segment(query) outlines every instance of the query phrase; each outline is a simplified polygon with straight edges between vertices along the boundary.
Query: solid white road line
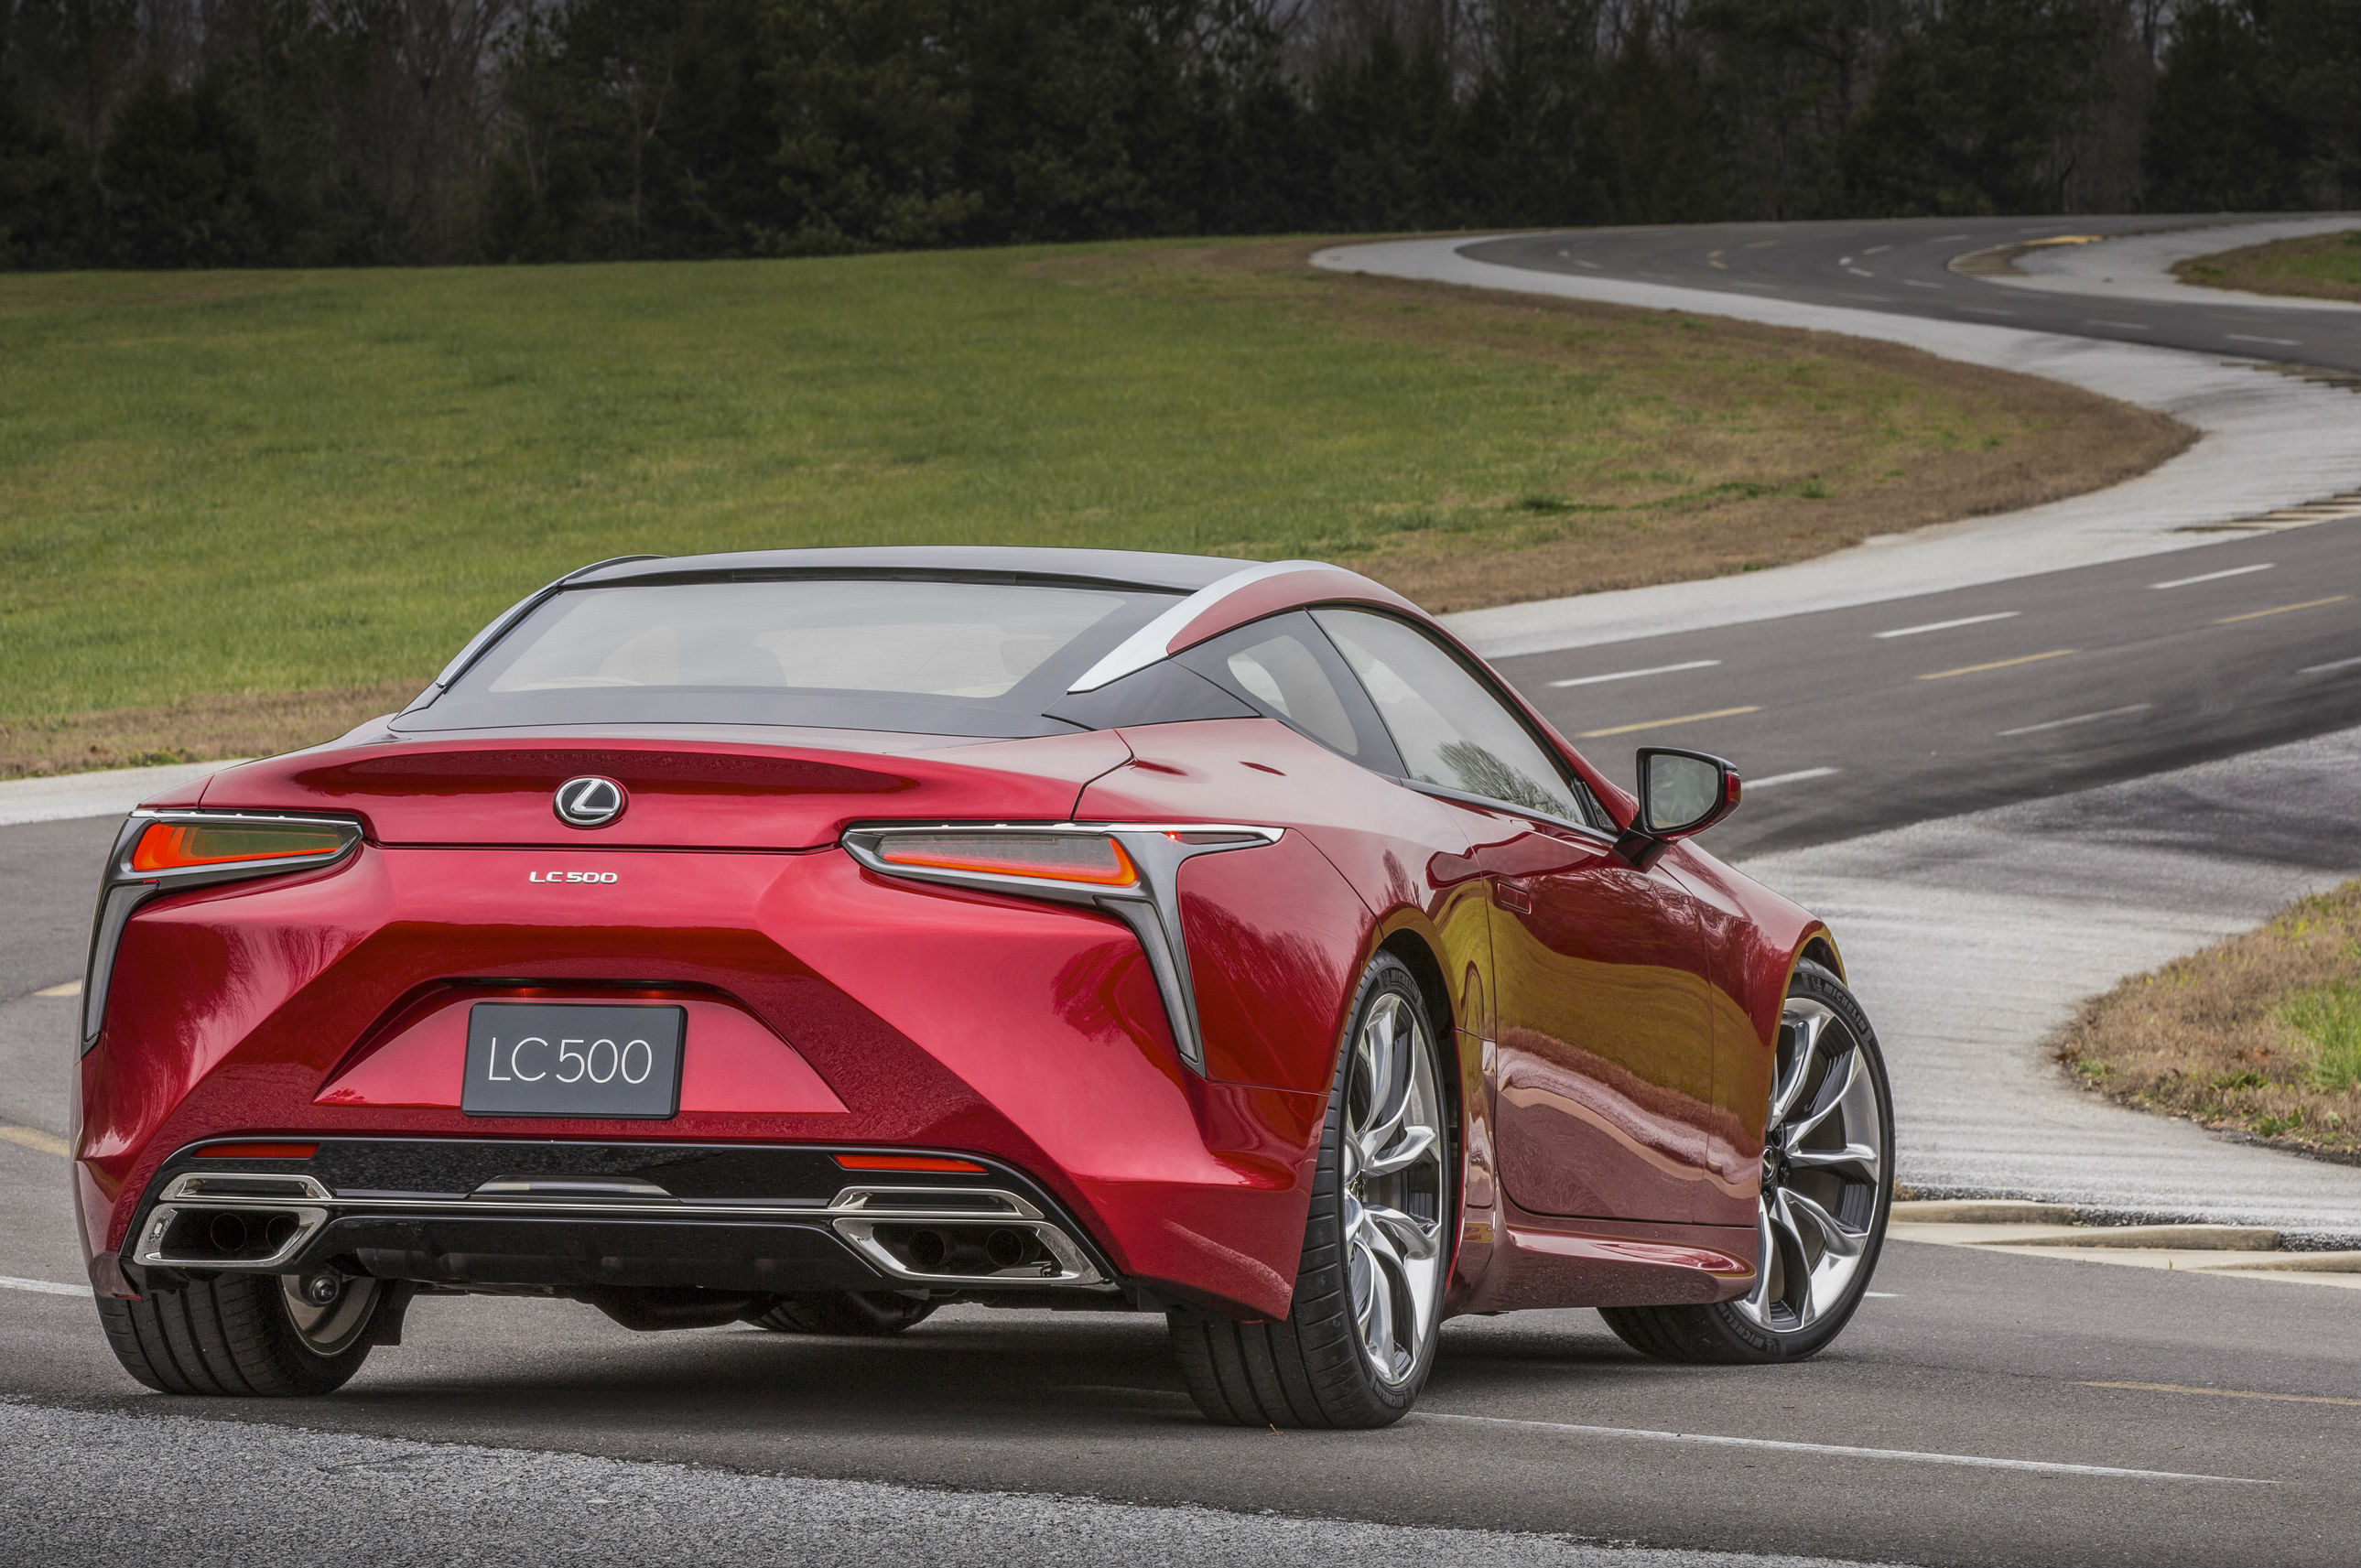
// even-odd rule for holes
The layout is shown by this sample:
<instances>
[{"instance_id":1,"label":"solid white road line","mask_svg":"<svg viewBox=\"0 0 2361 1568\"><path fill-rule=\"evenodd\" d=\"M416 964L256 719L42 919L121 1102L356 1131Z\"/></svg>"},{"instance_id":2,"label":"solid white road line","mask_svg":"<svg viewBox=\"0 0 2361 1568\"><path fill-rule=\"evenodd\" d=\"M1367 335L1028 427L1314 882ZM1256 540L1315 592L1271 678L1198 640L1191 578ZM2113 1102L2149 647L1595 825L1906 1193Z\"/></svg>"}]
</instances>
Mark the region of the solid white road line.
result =
<instances>
[{"instance_id":1,"label":"solid white road line","mask_svg":"<svg viewBox=\"0 0 2361 1568\"><path fill-rule=\"evenodd\" d=\"M93 1290L87 1286L77 1286L35 1279L0 1276L0 1288L29 1292L86 1298L93 1296Z\"/></svg>"},{"instance_id":2,"label":"solid white road line","mask_svg":"<svg viewBox=\"0 0 2361 1568\"><path fill-rule=\"evenodd\" d=\"M2337 671L2361 665L2361 657L2353 657L2305 667L2299 671L2298 674L2308 674Z\"/></svg>"},{"instance_id":3,"label":"solid white road line","mask_svg":"<svg viewBox=\"0 0 2361 1568\"><path fill-rule=\"evenodd\" d=\"M1705 659L1665 665L1550 681L1548 685L1553 687L1571 687L1663 674L1718 666L1722 662L1715 659Z\"/></svg>"},{"instance_id":4,"label":"solid white road line","mask_svg":"<svg viewBox=\"0 0 2361 1568\"><path fill-rule=\"evenodd\" d=\"M2142 703L2005 729L1996 733L2001 738L2013 737L2145 712L2152 708L2154 704Z\"/></svg>"},{"instance_id":5,"label":"solid white road line","mask_svg":"<svg viewBox=\"0 0 2361 1568\"><path fill-rule=\"evenodd\" d=\"M1872 635L1881 640L1904 637L1983 623L2016 617L2022 612L2008 611L1991 613L1885 630Z\"/></svg>"},{"instance_id":6,"label":"solid white road line","mask_svg":"<svg viewBox=\"0 0 2361 1568\"><path fill-rule=\"evenodd\" d=\"M80 996L83 982L80 980L74 980L36 991L32 994L37 997L47 998L64 998Z\"/></svg>"},{"instance_id":7,"label":"solid white road line","mask_svg":"<svg viewBox=\"0 0 2361 1568\"><path fill-rule=\"evenodd\" d=\"M1409 1421L1439 1421L1562 1431L1583 1436L1750 1449L2041 1473L2237 1485L2279 1486L2277 1480L2166 1472L2132 1468L1725 1436L1434 1412L1416 1412L1404 1419Z\"/></svg>"},{"instance_id":8,"label":"solid white road line","mask_svg":"<svg viewBox=\"0 0 2361 1568\"><path fill-rule=\"evenodd\" d=\"M2146 323L2125 322L2097 318L2085 318L2083 324L2092 325L2123 330L2151 331L2152 327Z\"/></svg>"},{"instance_id":9,"label":"solid white road line","mask_svg":"<svg viewBox=\"0 0 2361 1568\"><path fill-rule=\"evenodd\" d=\"M2276 564L2263 563L2150 584L2152 589L2170 589L2272 569Z\"/></svg>"},{"instance_id":10,"label":"solid white road line","mask_svg":"<svg viewBox=\"0 0 2361 1568\"><path fill-rule=\"evenodd\" d=\"M2299 341L2274 337L2232 333L2224 334L2227 340L2232 341L2263 344L2282 346L2299 346Z\"/></svg>"},{"instance_id":11,"label":"solid white road line","mask_svg":"<svg viewBox=\"0 0 2361 1568\"><path fill-rule=\"evenodd\" d=\"M1828 776L1838 773L1841 770L1831 765L1778 774L1758 779L1741 779L1742 791L1751 792L1783 784Z\"/></svg>"}]
</instances>

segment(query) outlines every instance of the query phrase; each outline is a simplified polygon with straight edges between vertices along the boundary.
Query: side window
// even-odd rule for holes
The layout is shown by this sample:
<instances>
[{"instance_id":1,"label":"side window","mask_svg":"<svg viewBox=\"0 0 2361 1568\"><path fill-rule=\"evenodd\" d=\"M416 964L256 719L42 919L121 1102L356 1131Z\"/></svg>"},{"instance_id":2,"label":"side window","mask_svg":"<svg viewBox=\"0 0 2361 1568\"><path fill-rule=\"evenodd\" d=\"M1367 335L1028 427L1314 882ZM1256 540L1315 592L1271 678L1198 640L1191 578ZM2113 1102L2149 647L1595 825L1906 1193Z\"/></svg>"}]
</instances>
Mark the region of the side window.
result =
<instances>
[{"instance_id":1,"label":"side window","mask_svg":"<svg viewBox=\"0 0 2361 1568\"><path fill-rule=\"evenodd\" d=\"M1187 651L1177 661L1243 697L1257 708L1349 758L1382 771L1395 765L1374 716L1327 639L1299 612L1253 623Z\"/></svg>"},{"instance_id":2,"label":"side window","mask_svg":"<svg viewBox=\"0 0 2361 1568\"><path fill-rule=\"evenodd\" d=\"M1407 778L1577 823L1593 824L1579 791L1517 716L1453 655L1409 624L1375 613L1343 609L1313 611L1373 701L1400 755Z\"/></svg>"}]
</instances>

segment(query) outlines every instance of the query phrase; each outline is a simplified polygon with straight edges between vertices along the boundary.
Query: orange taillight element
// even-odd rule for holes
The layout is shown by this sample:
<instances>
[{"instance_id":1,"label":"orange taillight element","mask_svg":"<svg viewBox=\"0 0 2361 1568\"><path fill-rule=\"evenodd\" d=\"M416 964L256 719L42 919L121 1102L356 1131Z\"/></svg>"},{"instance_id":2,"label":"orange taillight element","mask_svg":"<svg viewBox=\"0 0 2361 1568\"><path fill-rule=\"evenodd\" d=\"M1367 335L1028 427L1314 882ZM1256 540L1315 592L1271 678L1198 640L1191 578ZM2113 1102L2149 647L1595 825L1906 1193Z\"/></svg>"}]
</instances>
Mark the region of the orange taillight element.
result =
<instances>
[{"instance_id":1,"label":"orange taillight element","mask_svg":"<svg viewBox=\"0 0 2361 1568\"><path fill-rule=\"evenodd\" d=\"M875 1171L902 1171L971 1174L985 1174L988 1168L977 1162L955 1157L905 1155L840 1154L833 1157L840 1168L849 1170Z\"/></svg>"},{"instance_id":2,"label":"orange taillight element","mask_svg":"<svg viewBox=\"0 0 2361 1568\"><path fill-rule=\"evenodd\" d=\"M156 822L147 828L130 855L131 870L146 873L247 861L268 861L332 853L345 847L348 837L335 828L301 824Z\"/></svg>"},{"instance_id":3,"label":"orange taillight element","mask_svg":"<svg viewBox=\"0 0 2361 1568\"><path fill-rule=\"evenodd\" d=\"M889 865L1117 887L1136 886L1139 873L1121 844L1110 837L1082 833L896 833L879 840L874 851L878 860Z\"/></svg>"}]
</instances>

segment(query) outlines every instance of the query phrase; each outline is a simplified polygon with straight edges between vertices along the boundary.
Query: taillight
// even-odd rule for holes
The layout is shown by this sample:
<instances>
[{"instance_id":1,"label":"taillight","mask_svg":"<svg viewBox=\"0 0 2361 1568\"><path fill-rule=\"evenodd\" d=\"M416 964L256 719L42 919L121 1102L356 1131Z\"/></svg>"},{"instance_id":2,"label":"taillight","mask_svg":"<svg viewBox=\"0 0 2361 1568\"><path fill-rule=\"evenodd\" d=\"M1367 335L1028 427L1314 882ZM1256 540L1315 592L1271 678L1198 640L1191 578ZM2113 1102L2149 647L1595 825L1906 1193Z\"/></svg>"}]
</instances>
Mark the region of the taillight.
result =
<instances>
[{"instance_id":1,"label":"taillight","mask_svg":"<svg viewBox=\"0 0 2361 1568\"><path fill-rule=\"evenodd\" d=\"M337 861L361 842L360 824L346 818L165 809L135 813L125 824L107 862L94 923L83 992L82 1046L86 1052L101 1033L115 952L131 915L147 900L167 892L325 867Z\"/></svg>"},{"instance_id":2,"label":"taillight","mask_svg":"<svg viewBox=\"0 0 2361 1568\"><path fill-rule=\"evenodd\" d=\"M858 863L881 875L1093 908L1120 919L1135 932L1152 970L1181 1061L1202 1072L1204 1058L1186 945L1180 921L1178 879L1181 864L1197 855L1264 847L1279 842L1283 830L1268 827L1213 824L1079 823L962 825L938 823L867 825L848 829L840 842Z\"/></svg>"},{"instance_id":3,"label":"taillight","mask_svg":"<svg viewBox=\"0 0 2361 1568\"><path fill-rule=\"evenodd\" d=\"M136 872L155 872L222 866L236 862L278 861L340 852L350 840L349 830L324 824L226 821L218 823L156 821L147 825L129 855L129 869Z\"/></svg>"},{"instance_id":4,"label":"taillight","mask_svg":"<svg viewBox=\"0 0 2361 1568\"><path fill-rule=\"evenodd\" d=\"M1083 833L959 832L909 832L883 837L875 845L876 859L894 868L948 871L1086 884L1093 887L1125 888L1137 884L1138 872L1120 843L1111 837Z\"/></svg>"}]
</instances>

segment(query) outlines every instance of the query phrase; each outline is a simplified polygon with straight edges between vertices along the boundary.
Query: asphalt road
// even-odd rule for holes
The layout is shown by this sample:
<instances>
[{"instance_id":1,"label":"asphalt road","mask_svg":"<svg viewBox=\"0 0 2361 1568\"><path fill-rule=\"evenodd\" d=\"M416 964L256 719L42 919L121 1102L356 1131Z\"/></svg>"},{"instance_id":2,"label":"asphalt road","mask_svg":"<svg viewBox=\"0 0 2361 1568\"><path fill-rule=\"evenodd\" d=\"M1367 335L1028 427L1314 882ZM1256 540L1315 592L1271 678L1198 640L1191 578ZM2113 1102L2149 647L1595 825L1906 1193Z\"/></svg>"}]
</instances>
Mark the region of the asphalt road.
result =
<instances>
[{"instance_id":1,"label":"asphalt road","mask_svg":"<svg viewBox=\"0 0 2361 1568\"><path fill-rule=\"evenodd\" d=\"M1587 1311L1455 1321L1421 1411L1383 1434L1285 1434L1214 1430L1190 1412L1155 1322L1120 1315L950 1310L891 1343L794 1339L742 1328L636 1337L572 1303L430 1298L344 1395L302 1405L166 1400L139 1393L111 1362L86 1299L0 1285L0 1555L62 1564L148 1552L226 1562L244 1541L402 1562L545 1554L642 1562L682 1548L718 1562L1295 1561L1381 1554L1400 1561L1595 1562L1567 1540L1930 1563L2352 1563L2361 1497L2361 1291L2185 1276L1894 1244L1848 1335L1814 1363L1772 1369L1665 1368L1628 1354ZM1756 786L1712 847L1731 857L2084 787L2361 722L2361 531L2338 524L1858 609L1509 661L1508 673L1602 762L1630 743L1696 744L1738 759ZM1944 272L1949 254L2070 226L1952 222L1637 232L1497 242L1534 263L1927 313L2006 308L2015 324L2361 368L2361 338L2328 313L2268 313L2277 345L2227 346L2205 311L2158 303L2103 310ZM0 1121L61 1133L72 1001L28 994L76 974L106 823L0 828ZM0 1277L78 1281L60 1157L0 1141ZM1039 1505L1048 1494L1155 1506L1149 1513ZM1529 1534L1457 1537L1385 1532L1383 1525ZM2147 322L2111 330L2078 313Z\"/></svg>"},{"instance_id":2,"label":"asphalt road","mask_svg":"<svg viewBox=\"0 0 2361 1568\"><path fill-rule=\"evenodd\" d=\"M1500 661L1500 666L1584 751L1620 778L1629 774L1628 748L1649 744L1694 747L1730 757L1752 783L1741 811L1706 842L1724 859L1853 837L1881 828L2132 778L2361 724L2361 525L2331 522L2213 546L1850 609Z\"/></svg>"},{"instance_id":3,"label":"asphalt road","mask_svg":"<svg viewBox=\"0 0 2361 1568\"><path fill-rule=\"evenodd\" d=\"M2361 370L2361 313L2259 306L2235 300L2180 302L2047 293L1949 269L1953 259L1990 247L2065 235L2120 235L2238 222L2228 214L2198 218L2156 215L2030 220L2010 218L1706 225L1582 231L1501 239L1470 247L1466 253L1478 259L1548 271L1579 273L2170 347L2343 370Z\"/></svg>"},{"instance_id":4,"label":"asphalt road","mask_svg":"<svg viewBox=\"0 0 2361 1568\"><path fill-rule=\"evenodd\" d=\"M379 1352L341 1396L301 1404L168 1400L138 1394L110 1362L86 1300L0 1288L0 1388L17 1400L98 1414L131 1411L407 1440L1001 1493L1039 1493L1293 1516L1924 1563L2352 1563L2361 1406L2361 1292L2186 1276L1895 1244L1848 1336L1817 1361L1783 1368L1666 1368L1628 1354L1589 1312L1526 1313L1453 1323L1421 1410L1382 1434L1245 1431L1204 1426L1185 1401L1156 1322L1125 1315L952 1310L891 1343L795 1339L741 1328L638 1337L569 1302L440 1298L417 1303L401 1348ZM32 1520L83 1497L150 1499L108 1526L112 1547L164 1548L279 1507L245 1490L239 1456L259 1441L242 1429L128 1428L68 1428L66 1462L0 1466L0 1516ZM521 1527L572 1542L591 1509L578 1493L526 1487L488 1517L435 1512L429 1496L318 1519L322 1544L377 1559L450 1561L463 1545L509 1556ZM0 1181L12 1212L0 1273L71 1279L60 1160L0 1144ZM901 1562L1016 1562L985 1520L906 1549ZM1193 1547L1198 1563L1273 1561L1271 1541L1246 1533ZM791 1545L819 1546L853 1519L843 1512L804 1519ZM50 1525L42 1560L65 1563L93 1537ZM1275 1560L1326 1560L1303 1543ZM1148 1539L1127 1560L1166 1557ZM852 1562L866 1530L843 1535Z\"/></svg>"}]
</instances>

